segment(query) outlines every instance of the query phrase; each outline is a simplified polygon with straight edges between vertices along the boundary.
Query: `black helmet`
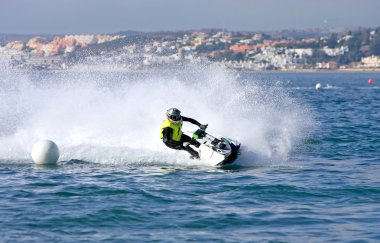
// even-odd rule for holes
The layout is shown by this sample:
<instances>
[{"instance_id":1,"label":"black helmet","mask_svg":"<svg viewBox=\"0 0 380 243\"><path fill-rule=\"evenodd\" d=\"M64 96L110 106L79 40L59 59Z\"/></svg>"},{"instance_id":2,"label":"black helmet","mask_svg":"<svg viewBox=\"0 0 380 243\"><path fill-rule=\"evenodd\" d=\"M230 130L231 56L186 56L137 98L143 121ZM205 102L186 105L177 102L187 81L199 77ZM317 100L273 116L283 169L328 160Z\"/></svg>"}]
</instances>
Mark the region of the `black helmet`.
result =
<instances>
[{"instance_id":1,"label":"black helmet","mask_svg":"<svg viewBox=\"0 0 380 243\"><path fill-rule=\"evenodd\" d=\"M166 114L168 119L173 123L179 123L182 119L181 115L181 111L176 108L172 108L168 109Z\"/></svg>"}]
</instances>

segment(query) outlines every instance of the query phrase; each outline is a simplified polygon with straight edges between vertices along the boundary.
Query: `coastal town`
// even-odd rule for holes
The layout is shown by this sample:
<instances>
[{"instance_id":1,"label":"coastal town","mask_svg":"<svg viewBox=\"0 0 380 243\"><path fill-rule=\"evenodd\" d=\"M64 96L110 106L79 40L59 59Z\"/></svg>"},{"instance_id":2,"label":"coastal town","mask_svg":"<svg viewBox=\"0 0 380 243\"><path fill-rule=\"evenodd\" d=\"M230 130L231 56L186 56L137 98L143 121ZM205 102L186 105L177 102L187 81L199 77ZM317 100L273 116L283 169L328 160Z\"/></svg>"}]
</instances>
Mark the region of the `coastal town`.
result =
<instances>
[{"instance_id":1,"label":"coastal town","mask_svg":"<svg viewBox=\"0 0 380 243\"><path fill-rule=\"evenodd\" d=\"M19 69L62 70L75 68L80 64L100 64L104 67L127 70L141 70L160 67L164 65L174 65L204 61L214 62L232 69L260 71L273 70L280 71L315 70L380 71L380 28L374 29L367 28L336 33L298 32L237 32L222 30L214 30L146 33L142 32L121 32L116 34L98 35L89 34L83 35L37 36L10 37L4 34L0 35L0 62L8 62Z\"/></svg>"}]
</instances>

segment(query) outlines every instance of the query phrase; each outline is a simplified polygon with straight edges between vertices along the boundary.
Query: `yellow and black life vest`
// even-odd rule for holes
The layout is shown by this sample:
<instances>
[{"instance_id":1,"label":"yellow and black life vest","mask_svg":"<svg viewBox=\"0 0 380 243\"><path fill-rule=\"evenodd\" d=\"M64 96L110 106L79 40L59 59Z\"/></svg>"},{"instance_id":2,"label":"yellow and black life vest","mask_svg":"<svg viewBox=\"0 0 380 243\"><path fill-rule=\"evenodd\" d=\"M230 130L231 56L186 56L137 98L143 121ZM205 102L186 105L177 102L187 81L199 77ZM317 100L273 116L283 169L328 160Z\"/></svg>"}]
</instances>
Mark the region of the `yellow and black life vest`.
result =
<instances>
[{"instance_id":1,"label":"yellow and black life vest","mask_svg":"<svg viewBox=\"0 0 380 243\"><path fill-rule=\"evenodd\" d=\"M184 122L180 121L179 123L175 124L169 121L169 119L165 119L162 124L161 126L161 130L160 137L162 140L163 136L163 130L168 127L172 128L173 129L172 140L176 141L180 141L182 134L182 123Z\"/></svg>"}]
</instances>

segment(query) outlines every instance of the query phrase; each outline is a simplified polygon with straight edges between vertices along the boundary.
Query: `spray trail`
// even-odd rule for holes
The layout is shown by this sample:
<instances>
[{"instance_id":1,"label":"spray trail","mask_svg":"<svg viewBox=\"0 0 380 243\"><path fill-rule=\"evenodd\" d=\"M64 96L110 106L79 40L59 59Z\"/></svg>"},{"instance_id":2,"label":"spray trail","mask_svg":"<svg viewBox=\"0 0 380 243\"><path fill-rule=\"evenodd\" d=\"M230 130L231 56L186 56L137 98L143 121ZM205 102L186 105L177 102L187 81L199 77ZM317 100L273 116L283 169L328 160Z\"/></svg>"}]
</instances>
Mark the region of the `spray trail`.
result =
<instances>
[{"instance_id":1,"label":"spray trail","mask_svg":"<svg viewBox=\"0 0 380 243\"><path fill-rule=\"evenodd\" d=\"M159 138L159 129L167 108L178 107L185 116L193 117L202 123L209 123L209 133L219 134L239 140L243 144L242 162L251 163L255 160L284 160L299 140L304 137L313 124L313 119L309 110L301 106L279 85L273 83L241 78L238 74L215 65L184 65L180 71L171 69L145 73L97 72L97 66L92 66L78 71L52 72L16 72L4 64L0 70L0 126L0 160L28 160L31 148L38 139L51 139L59 145L62 153L61 160L77 159L102 163L151 163L155 162L176 163L198 163L189 161L186 153L169 150L164 146ZM191 125L185 126L184 130L191 130Z\"/></svg>"}]
</instances>

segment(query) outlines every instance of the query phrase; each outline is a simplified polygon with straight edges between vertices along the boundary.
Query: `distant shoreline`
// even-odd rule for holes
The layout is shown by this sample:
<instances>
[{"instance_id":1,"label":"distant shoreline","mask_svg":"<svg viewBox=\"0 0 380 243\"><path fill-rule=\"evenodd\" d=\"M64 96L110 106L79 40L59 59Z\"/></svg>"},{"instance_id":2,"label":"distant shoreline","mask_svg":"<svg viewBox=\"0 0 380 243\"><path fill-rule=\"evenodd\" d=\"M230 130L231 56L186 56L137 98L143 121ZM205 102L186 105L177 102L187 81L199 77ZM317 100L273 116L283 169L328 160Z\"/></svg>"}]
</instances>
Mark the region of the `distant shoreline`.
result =
<instances>
[{"instance_id":1,"label":"distant shoreline","mask_svg":"<svg viewBox=\"0 0 380 243\"><path fill-rule=\"evenodd\" d=\"M249 72L268 73L380 73L380 69L340 69L328 70L324 69L320 70L310 69L287 70L254 70L236 69L236 70Z\"/></svg>"},{"instance_id":2,"label":"distant shoreline","mask_svg":"<svg viewBox=\"0 0 380 243\"><path fill-rule=\"evenodd\" d=\"M319 70L313 69L309 69L287 70L261 70L239 69L229 68L227 69L234 70L244 72L268 73L380 73L380 69L335 69L331 70L323 69ZM116 68L105 69L101 69L101 68L95 71L102 72L121 72L136 73L140 73L152 71L155 71L155 68L137 69L132 69L116 67ZM57 72L85 72L89 70L85 69L61 69L59 70L43 70L48 72L50 71Z\"/></svg>"}]
</instances>

